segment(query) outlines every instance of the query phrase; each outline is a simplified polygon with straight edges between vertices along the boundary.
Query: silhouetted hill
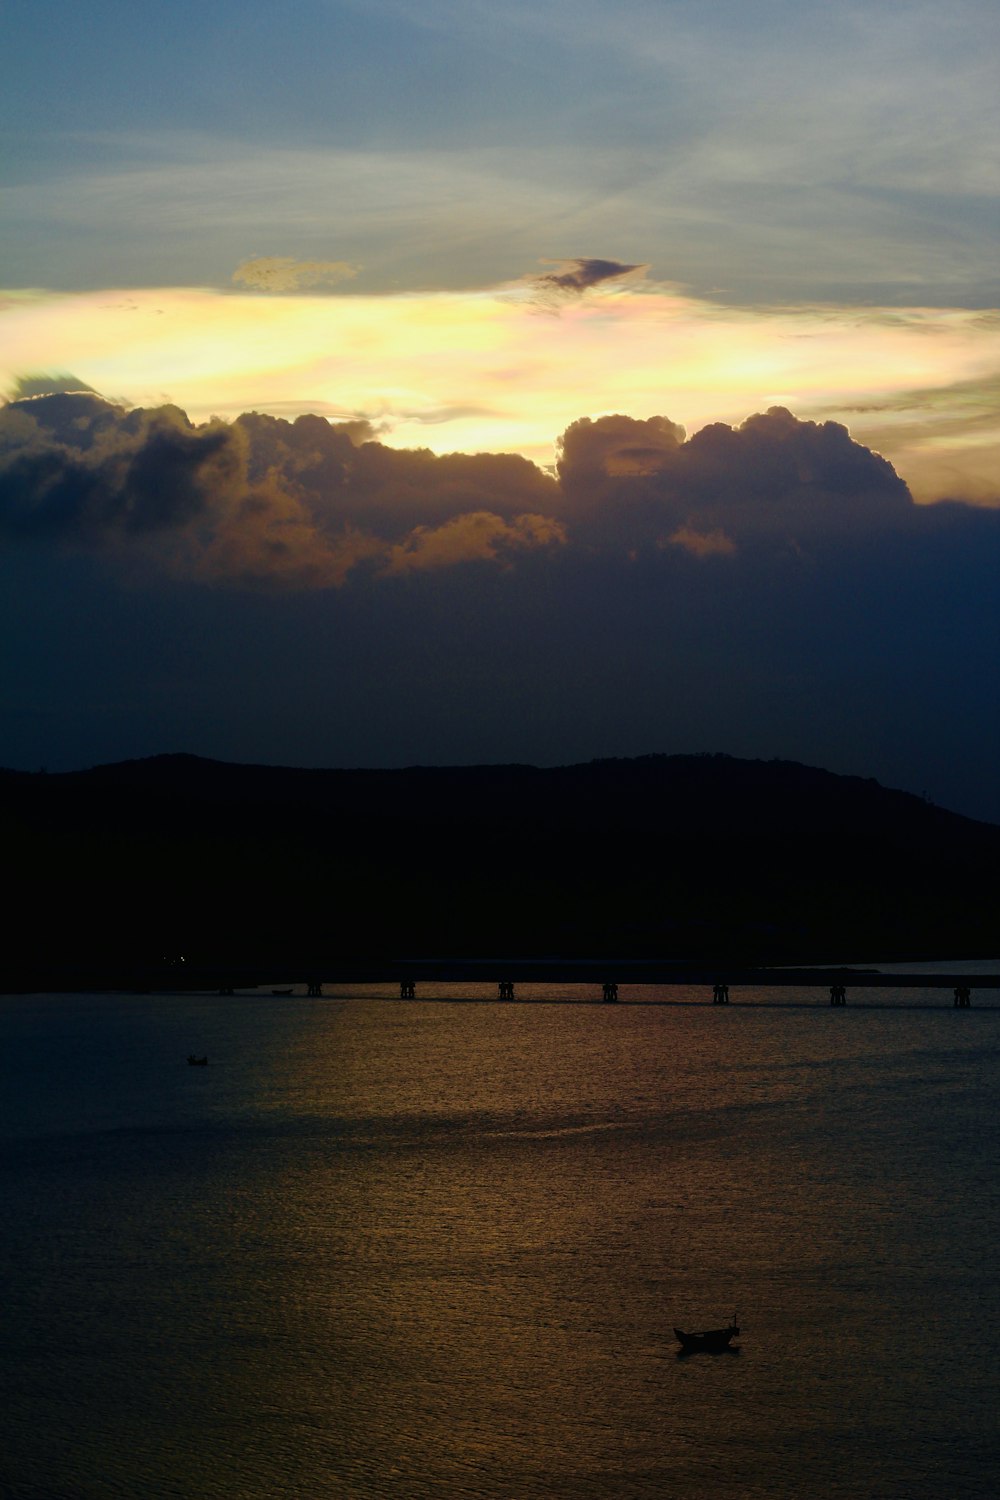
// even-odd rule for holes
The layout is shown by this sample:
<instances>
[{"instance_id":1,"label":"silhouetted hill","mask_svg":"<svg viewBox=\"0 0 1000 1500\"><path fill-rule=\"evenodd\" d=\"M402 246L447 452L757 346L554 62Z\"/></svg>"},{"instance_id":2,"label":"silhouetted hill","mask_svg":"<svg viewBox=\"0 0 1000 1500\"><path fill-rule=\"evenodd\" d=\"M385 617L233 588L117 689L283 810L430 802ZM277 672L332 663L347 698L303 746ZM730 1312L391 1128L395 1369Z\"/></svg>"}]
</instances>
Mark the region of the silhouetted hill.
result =
<instances>
[{"instance_id":1,"label":"silhouetted hill","mask_svg":"<svg viewBox=\"0 0 1000 1500\"><path fill-rule=\"evenodd\" d=\"M653 756L545 769L519 765L391 770L306 770L222 763L185 755L166 755L68 774L0 772L0 803L16 890L8 900L8 959L31 963L183 954L208 961L262 957L292 951L334 956L524 954L732 957L753 962L844 958L991 956L997 946L1000 828L960 817L877 783L782 761L746 761L723 756Z\"/></svg>"}]
</instances>

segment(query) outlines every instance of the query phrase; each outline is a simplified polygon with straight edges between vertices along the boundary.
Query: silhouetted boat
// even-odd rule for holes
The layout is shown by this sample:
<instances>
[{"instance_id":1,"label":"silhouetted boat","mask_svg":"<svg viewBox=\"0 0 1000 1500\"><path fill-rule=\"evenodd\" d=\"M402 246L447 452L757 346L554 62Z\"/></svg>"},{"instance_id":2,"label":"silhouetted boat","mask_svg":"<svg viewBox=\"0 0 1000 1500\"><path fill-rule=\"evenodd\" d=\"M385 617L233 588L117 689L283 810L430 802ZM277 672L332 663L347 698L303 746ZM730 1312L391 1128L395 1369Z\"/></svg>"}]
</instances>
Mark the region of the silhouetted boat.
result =
<instances>
[{"instance_id":1,"label":"silhouetted boat","mask_svg":"<svg viewBox=\"0 0 1000 1500\"><path fill-rule=\"evenodd\" d=\"M732 1339L740 1334L740 1328L736 1325L735 1317L729 1327L688 1333L674 1327L674 1333L684 1353L705 1352L716 1353L729 1349Z\"/></svg>"},{"instance_id":2,"label":"silhouetted boat","mask_svg":"<svg viewBox=\"0 0 1000 1500\"><path fill-rule=\"evenodd\" d=\"M207 1055L205 1056L198 1057L193 1054L189 1054L187 1058L188 1064L192 1066L206 1066L208 1063Z\"/></svg>"},{"instance_id":3,"label":"silhouetted boat","mask_svg":"<svg viewBox=\"0 0 1000 1500\"><path fill-rule=\"evenodd\" d=\"M294 991L294 985L293 987L283 988L275 988L270 991L273 996L283 996L283 997L292 995Z\"/></svg>"}]
</instances>

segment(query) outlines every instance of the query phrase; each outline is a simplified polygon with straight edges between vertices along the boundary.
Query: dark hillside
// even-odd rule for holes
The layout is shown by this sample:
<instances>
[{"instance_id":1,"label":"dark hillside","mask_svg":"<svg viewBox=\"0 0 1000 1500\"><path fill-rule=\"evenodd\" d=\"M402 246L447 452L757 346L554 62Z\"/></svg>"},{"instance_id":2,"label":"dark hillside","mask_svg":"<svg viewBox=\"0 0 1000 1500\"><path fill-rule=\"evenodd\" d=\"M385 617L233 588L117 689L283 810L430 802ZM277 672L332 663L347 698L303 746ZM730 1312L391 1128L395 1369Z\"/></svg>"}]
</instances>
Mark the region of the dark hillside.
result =
<instances>
[{"instance_id":1,"label":"dark hillside","mask_svg":"<svg viewBox=\"0 0 1000 1500\"><path fill-rule=\"evenodd\" d=\"M224 764L188 756L164 756L69 774L0 773L0 805L14 889L7 899L7 957L16 964L153 959L176 953L210 962L307 952L330 956L525 954L733 957L754 962L862 957L991 956L997 945L1000 829L960 817L874 783L787 762L751 762L720 756L652 757L545 769L523 766L318 771Z\"/></svg>"}]
</instances>

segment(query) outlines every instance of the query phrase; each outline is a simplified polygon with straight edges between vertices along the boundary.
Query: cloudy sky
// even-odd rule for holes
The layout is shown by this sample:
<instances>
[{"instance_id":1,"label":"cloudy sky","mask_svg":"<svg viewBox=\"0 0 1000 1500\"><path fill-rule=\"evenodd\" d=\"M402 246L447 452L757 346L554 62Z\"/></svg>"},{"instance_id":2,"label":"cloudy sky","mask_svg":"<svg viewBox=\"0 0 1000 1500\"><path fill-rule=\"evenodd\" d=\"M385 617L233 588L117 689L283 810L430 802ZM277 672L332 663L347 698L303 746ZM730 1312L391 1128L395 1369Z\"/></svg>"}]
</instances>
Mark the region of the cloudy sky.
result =
<instances>
[{"instance_id":1,"label":"cloudy sky","mask_svg":"<svg viewBox=\"0 0 1000 1500\"><path fill-rule=\"evenodd\" d=\"M693 749L792 758L884 780L971 814L1000 820L997 648L1000 631L1000 288L997 270L1000 12L992 0L871 4L551 0L299 0L295 6L6 2L0 102L4 131L0 293L0 549L6 617L0 764L61 769L177 748L228 759L319 765L522 760L538 763Z\"/></svg>"}]
</instances>

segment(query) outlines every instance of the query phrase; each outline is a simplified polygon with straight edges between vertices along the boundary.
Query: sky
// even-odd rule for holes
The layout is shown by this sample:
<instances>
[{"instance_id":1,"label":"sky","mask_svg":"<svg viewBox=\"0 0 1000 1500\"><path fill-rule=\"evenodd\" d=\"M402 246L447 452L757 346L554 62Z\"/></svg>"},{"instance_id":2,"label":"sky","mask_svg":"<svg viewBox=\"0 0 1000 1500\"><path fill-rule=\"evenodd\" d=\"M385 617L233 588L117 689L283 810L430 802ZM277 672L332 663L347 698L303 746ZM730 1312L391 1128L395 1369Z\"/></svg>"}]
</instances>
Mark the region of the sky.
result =
<instances>
[{"instance_id":1,"label":"sky","mask_svg":"<svg viewBox=\"0 0 1000 1500\"><path fill-rule=\"evenodd\" d=\"M970 815L999 821L1000 301L998 231L1000 12L992 0L872 4L580 1L303 0L284 10L254 3L133 7L1 0L0 547L5 614L0 765L60 770L178 749L238 761L327 766L520 761L551 765L601 756L704 751L802 760L904 788Z\"/></svg>"}]
</instances>

